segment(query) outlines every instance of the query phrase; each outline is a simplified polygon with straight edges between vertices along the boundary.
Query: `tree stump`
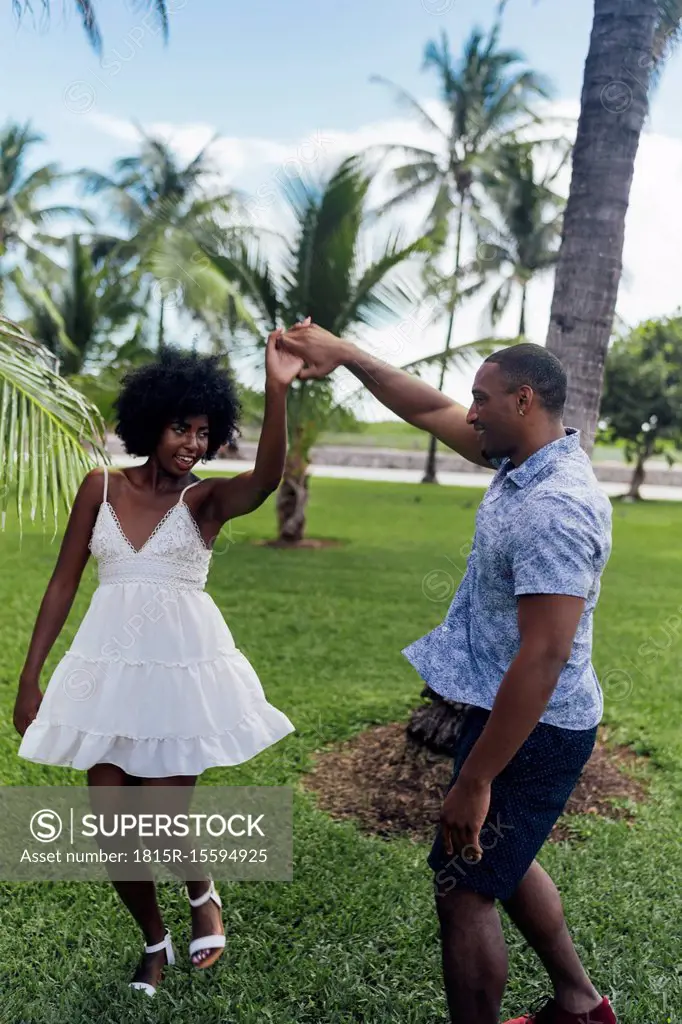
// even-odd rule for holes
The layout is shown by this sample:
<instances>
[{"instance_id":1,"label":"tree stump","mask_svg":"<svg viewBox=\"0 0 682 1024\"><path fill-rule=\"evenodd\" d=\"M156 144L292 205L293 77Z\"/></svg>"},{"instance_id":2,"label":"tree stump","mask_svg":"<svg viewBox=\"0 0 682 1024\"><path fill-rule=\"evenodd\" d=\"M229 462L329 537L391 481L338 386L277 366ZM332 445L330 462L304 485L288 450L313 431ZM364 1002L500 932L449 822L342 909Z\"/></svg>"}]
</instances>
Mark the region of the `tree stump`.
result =
<instances>
[{"instance_id":1,"label":"tree stump","mask_svg":"<svg viewBox=\"0 0 682 1024\"><path fill-rule=\"evenodd\" d=\"M429 698L430 703L419 706L413 713L406 728L406 735L410 741L435 753L454 757L463 722L464 714L468 706L459 702L449 701L433 691L429 686L425 686L420 696Z\"/></svg>"}]
</instances>

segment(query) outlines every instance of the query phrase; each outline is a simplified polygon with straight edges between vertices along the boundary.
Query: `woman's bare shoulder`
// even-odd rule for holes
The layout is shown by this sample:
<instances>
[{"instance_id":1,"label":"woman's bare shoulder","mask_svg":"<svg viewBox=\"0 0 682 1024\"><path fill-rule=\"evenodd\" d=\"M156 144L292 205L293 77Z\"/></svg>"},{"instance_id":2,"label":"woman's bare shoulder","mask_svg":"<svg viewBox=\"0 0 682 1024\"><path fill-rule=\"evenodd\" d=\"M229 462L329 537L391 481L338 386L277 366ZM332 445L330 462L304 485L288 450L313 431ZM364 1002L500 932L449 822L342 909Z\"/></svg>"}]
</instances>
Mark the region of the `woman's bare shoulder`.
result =
<instances>
[{"instance_id":1,"label":"woman's bare shoulder","mask_svg":"<svg viewBox=\"0 0 682 1024\"><path fill-rule=\"evenodd\" d=\"M102 492L104 488L105 474L105 467L101 466L96 466L87 472L82 481L80 490L85 496L95 495L95 493ZM109 469L109 476L112 474Z\"/></svg>"},{"instance_id":2,"label":"woman's bare shoulder","mask_svg":"<svg viewBox=\"0 0 682 1024\"><path fill-rule=\"evenodd\" d=\"M87 473L82 482L80 492L86 497L101 502L104 498L105 487L108 500L117 494L122 483L129 482L124 470L120 469L116 470L109 466L96 466Z\"/></svg>"}]
</instances>

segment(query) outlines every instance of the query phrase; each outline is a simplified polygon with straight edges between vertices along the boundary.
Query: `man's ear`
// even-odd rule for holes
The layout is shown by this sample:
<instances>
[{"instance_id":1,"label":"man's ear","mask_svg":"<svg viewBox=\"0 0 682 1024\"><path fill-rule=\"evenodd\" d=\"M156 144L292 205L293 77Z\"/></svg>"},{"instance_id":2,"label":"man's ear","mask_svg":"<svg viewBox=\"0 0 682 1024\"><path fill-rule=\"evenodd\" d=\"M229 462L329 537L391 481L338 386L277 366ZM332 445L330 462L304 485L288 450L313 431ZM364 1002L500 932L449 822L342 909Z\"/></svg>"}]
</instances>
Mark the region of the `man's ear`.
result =
<instances>
[{"instance_id":1,"label":"man's ear","mask_svg":"<svg viewBox=\"0 0 682 1024\"><path fill-rule=\"evenodd\" d=\"M517 409L520 415L524 415L529 412L533 404L534 394L533 389L526 385L523 385L519 390L517 396Z\"/></svg>"}]
</instances>

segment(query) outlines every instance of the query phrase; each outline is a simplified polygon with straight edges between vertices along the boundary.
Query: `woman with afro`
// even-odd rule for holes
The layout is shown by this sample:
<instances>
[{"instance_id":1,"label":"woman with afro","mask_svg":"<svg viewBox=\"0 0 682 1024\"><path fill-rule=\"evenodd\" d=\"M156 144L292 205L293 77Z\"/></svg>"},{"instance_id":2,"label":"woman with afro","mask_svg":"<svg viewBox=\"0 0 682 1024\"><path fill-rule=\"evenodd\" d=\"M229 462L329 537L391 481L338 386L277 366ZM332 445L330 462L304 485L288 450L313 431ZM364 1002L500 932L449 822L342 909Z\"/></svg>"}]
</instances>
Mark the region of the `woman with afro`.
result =
<instances>
[{"instance_id":1,"label":"woman with afro","mask_svg":"<svg viewBox=\"0 0 682 1024\"><path fill-rule=\"evenodd\" d=\"M226 521L255 511L279 485L286 455L286 401L288 388L303 366L302 361L281 348L277 331L267 341L265 413L254 469L234 477L196 477L193 468L211 459L235 434L239 408L233 380L218 368L217 358L166 350L156 362L128 373L117 401L117 432L129 455L145 457L144 463L113 472L104 467L89 471L75 498L55 569L41 604L19 686L13 722L23 738L18 754L31 761L86 770L91 802L97 798L97 787L143 786L185 787L187 810L196 778L209 767L241 764L294 731L290 720L268 702L256 673L236 645L219 609L204 589L215 539ZM174 951L159 908L153 874L137 863L135 880L112 880L122 900L141 928L147 945L131 985L153 996L165 965L174 963ZM205 969L221 956L225 942L220 900L212 879L196 868L190 881L177 864L174 869L186 882L192 917L191 963ZM42 667L67 618L90 553L98 563L99 585L71 646L55 670L43 695L38 685Z\"/></svg>"}]
</instances>

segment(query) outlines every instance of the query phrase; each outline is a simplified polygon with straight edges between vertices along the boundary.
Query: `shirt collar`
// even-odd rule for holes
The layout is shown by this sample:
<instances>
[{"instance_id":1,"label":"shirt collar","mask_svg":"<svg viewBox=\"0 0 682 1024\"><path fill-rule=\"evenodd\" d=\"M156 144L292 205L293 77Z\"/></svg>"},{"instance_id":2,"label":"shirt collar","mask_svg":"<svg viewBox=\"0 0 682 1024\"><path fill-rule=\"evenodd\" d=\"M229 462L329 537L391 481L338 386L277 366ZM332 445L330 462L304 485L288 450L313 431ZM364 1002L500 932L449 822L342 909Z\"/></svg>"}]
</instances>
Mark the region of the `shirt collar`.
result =
<instances>
[{"instance_id":1,"label":"shirt collar","mask_svg":"<svg viewBox=\"0 0 682 1024\"><path fill-rule=\"evenodd\" d=\"M566 436L551 442L547 444L534 453L518 467L508 470L506 477L511 480L520 488L524 487L543 469L565 454L580 450L580 432L574 428L565 428Z\"/></svg>"}]
</instances>

